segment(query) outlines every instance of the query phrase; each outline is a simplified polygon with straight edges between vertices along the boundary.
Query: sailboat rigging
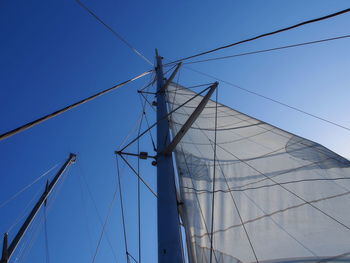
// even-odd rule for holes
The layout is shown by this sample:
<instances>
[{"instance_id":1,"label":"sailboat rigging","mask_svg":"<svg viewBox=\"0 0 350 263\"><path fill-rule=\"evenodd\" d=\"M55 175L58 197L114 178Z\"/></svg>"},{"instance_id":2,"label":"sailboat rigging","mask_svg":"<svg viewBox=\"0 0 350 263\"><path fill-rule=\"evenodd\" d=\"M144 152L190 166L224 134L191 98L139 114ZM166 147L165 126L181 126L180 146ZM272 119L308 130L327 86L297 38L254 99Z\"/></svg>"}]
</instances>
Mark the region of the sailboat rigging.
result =
<instances>
[{"instance_id":1,"label":"sailboat rigging","mask_svg":"<svg viewBox=\"0 0 350 263\"><path fill-rule=\"evenodd\" d=\"M208 84L203 91L202 84L189 88L175 81L184 61L236 45L350 12L350 8L339 12L255 37L173 61L164 65L173 67L167 79L163 71L163 59L156 50L156 65L151 69L130 79L0 135L1 141L129 83L150 74L155 76L146 87L155 86L155 92L143 89L138 90L144 100L156 113L156 121L150 126L146 117L148 127L141 133L141 120L137 136L116 150L119 189L125 247L126 262L141 262L141 252L139 247L138 258L128 251L119 169L119 157L138 179L138 200L140 204L140 187L142 183L157 200L157 213L158 263L198 262L219 263L263 262L268 263L297 262L350 262L350 214L347 207L350 202L350 161L325 147L315 142L294 134L222 104L217 100L220 81ZM4 233L1 263L11 262L19 244L41 208L47 202L56 185L67 168L76 161L76 154L70 154L51 182L47 182L45 189L13 238L9 239L8 233ZM152 165L156 167L156 191L140 175L139 161L152 159ZM151 137L155 154L140 149L139 140L149 133ZM93 259L94 263L117 192L115 191L99 240ZM137 159L137 169L129 162L128 157ZM145 95L155 95L155 101L149 102ZM151 131L156 128L156 143L154 143ZM108 26L88 9L86 10L104 25ZM137 142L137 152L128 149ZM342 128L348 127L323 119ZM138 55L150 61L135 49ZM144 105L141 115L146 115ZM142 213L139 206L138 217ZM343 36L332 40L347 38ZM140 240L140 224L138 231Z\"/></svg>"}]
</instances>

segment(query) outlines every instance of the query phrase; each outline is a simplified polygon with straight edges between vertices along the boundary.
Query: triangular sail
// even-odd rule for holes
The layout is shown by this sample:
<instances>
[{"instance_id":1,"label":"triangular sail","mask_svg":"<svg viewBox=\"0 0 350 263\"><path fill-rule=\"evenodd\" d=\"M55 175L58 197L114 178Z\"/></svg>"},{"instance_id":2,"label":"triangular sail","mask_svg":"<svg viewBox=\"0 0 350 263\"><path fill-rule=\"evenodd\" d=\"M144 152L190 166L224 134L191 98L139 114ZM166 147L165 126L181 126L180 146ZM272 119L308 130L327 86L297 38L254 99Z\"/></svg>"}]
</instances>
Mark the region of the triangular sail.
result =
<instances>
[{"instance_id":1,"label":"triangular sail","mask_svg":"<svg viewBox=\"0 0 350 263\"><path fill-rule=\"evenodd\" d=\"M275 262L333 262L344 261L350 251L350 162L319 144L287 132L234 110L221 104L216 105L216 101L209 101L202 113L176 147L175 153L179 177L182 218L186 231L190 258L191 262ZM199 103L203 97L199 96L172 114L170 120L172 132L176 134ZM172 83L168 88L167 97L170 109L174 109L196 95L193 91ZM214 168L214 152L215 132L216 134L216 155ZM210 261L211 237L213 238L212 246L214 252ZM215 197L213 194L214 170L215 168ZM333 260L319 261L330 256ZM217 110L217 126L214 125ZM214 211L211 205L214 196ZM214 215L212 232L212 211Z\"/></svg>"}]
</instances>

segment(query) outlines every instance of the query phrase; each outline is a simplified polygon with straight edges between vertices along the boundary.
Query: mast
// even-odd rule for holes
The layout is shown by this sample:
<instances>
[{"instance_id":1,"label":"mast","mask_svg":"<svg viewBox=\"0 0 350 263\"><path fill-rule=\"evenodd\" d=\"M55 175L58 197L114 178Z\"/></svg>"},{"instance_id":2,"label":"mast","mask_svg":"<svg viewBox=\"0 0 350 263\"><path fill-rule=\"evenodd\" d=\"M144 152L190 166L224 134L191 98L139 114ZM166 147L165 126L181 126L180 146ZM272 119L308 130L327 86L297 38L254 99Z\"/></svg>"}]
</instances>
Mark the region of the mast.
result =
<instances>
[{"instance_id":1,"label":"mast","mask_svg":"<svg viewBox=\"0 0 350 263\"><path fill-rule=\"evenodd\" d=\"M164 79L162 61L162 57L158 56L158 52L156 49L156 58L157 64L156 68L157 84L157 167L157 202L158 254L158 263L176 263L183 262L179 217L177 205L175 182L174 167L171 153L164 153L164 151L170 142L169 124L167 118L163 117L167 115L167 110L165 92L166 87L175 75L179 67L179 65L167 82L164 85Z\"/></svg>"},{"instance_id":2,"label":"mast","mask_svg":"<svg viewBox=\"0 0 350 263\"><path fill-rule=\"evenodd\" d=\"M35 205L23 224L12 241L9 246L7 246L8 242L8 233L4 233L4 239L3 244L2 255L0 263L7 263L11 257L18 244L29 227L34 218L39 210L50 194L63 173L64 173L67 167L71 164L75 162L76 158L75 154L71 153L66 161L62 166L53 179L50 184L46 184L45 189L41 196Z\"/></svg>"}]
</instances>

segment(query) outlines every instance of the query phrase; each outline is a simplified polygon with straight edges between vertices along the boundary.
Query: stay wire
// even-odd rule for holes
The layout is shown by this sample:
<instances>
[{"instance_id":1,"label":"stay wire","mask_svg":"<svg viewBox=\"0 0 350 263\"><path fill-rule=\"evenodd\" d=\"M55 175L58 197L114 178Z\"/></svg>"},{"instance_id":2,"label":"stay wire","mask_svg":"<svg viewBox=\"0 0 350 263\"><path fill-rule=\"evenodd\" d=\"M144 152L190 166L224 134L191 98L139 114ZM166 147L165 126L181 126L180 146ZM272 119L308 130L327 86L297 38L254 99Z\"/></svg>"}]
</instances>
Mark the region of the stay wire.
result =
<instances>
[{"instance_id":1,"label":"stay wire","mask_svg":"<svg viewBox=\"0 0 350 263\"><path fill-rule=\"evenodd\" d=\"M214 154L213 158L214 166L213 177L213 181L212 192L213 190L212 197L211 225L210 252L210 263L212 263L213 245L213 234L214 224L215 198L215 190L216 170L216 151L217 131L217 115L218 109L217 111L218 101L218 86L216 89L215 116L215 121L214 141Z\"/></svg>"},{"instance_id":2,"label":"stay wire","mask_svg":"<svg viewBox=\"0 0 350 263\"><path fill-rule=\"evenodd\" d=\"M140 158L137 158L137 172L139 176L138 175L137 184L137 199L138 217L138 261L141 262L141 206L140 201L141 203L140 190ZM138 154L140 151L140 140L138 140L137 144ZM138 136L140 134L142 122L141 120L138 132Z\"/></svg>"},{"instance_id":3,"label":"stay wire","mask_svg":"<svg viewBox=\"0 0 350 263\"><path fill-rule=\"evenodd\" d=\"M154 110L153 106L152 105L149 101L147 97L142 93L140 93L141 95L140 97L141 103L142 106L142 101L141 96L144 100L144 103L146 104L147 102L149 106ZM142 111L144 117L148 128L150 127L146 112L146 105L145 106L144 104ZM150 135L151 141L153 148L154 151L156 151L155 141L152 134L151 129L149 129L149 133ZM141 131L139 130L138 136L139 136Z\"/></svg>"},{"instance_id":4,"label":"stay wire","mask_svg":"<svg viewBox=\"0 0 350 263\"><path fill-rule=\"evenodd\" d=\"M305 21L294 25L277 30L267 33L262 34L254 37L243 40L237 42L216 48L206 51L193 55L176 60L170 63L176 63L181 62L186 60L204 55L218 51L224 49L235 46L241 44L253 41L258 39L276 34L290 30L296 28L309 24L317 22L341 15L350 12L350 8L349 8L317 18Z\"/></svg>"},{"instance_id":5,"label":"stay wire","mask_svg":"<svg viewBox=\"0 0 350 263\"><path fill-rule=\"evenodd\" d=\"M134 47L124 38L118 33L110 26L106 23L99 17L89 8L79 0L75 0L78 4L81 7L97 20L99 22L111 32L120 40L130 48L134 53L140 57L149 64L153 66L153 63L147 58L139 51Z\"/></svg>"},{"instance_id":6,"label":"stay wire","mask_svg":"<svg viewBox=\"0 0 350 263\"><path fill-rule=\"evenodd\" d=\"M27 232L28 239L27 237L26 243L23 244L18 254L15 259L15 263L16 262L20 260L25 257L33 245L36 238L39 232L39 227L42 223L44 219L44 217L42 213L40 218L38 214L34 219L32 223L29 227L28 231L32 231L31 232L29 236ZM70 166L69 168L68 166L66 172L62 175L60 179L57 183L59 183L55 188L53 192L50 194L51 200L47 206L47 213L49 212L55 202L57 197L61 190L67 177L69 171Z\"/></svg>"},{"instance_id":7,"label":"stay wire","mask_svg":"<svg viewBox=\"0 0 350 263\"><path fill-rule=\"evenodd\" d=\"M0 205L0 209L1 208L6 205L17 197L22 193L39 181L44 177L47 175L58 166L58 163L56 164L50 168L45 172L38 177L33 181L24 187L9 198L1 203Z\"/></svg>"},{"instance_id":8,"label":"stay wire","mask_svg":"<svg viewBox=\"0 0 350 263\"><path fill-rule=\"evenodd\" d=\"M141 181L150 191L157 199L157 194L155 192L142 177L138 175L137 171L132 166L123 156L122 154L118 156L122 157L121 158L133 172Z\"/></svg>"},{"instance_id":9,"label":"stay wire","mask_svg":"<svg viewBox=\"0 0 350 263\"><path fill-rule=\"evenodd\" d=\"M125 146L120 150L122 151L124 150L136 141L150 130L158 124L158 123L166 118L171 115L171 114L179 109L197 97L201 95L201 94L209 89L209 87L208 87L197 94L185 102L178 106L178 107L174 109L164 116L159 120L151 125L150 127L143 131L140 135L135 138Z\"/></svg>"},{"instance_id":10,"label":"stay wire","mask_svg":"<svg viewBox=\"0 0 350 263\"><path fill-rule=\"evenodd\" d=\"M350 131L350 128L346 126L337 123L319 116L305 111L294 106L289 105L278 100L272 98L250 90L237 85L214 76L191 68L183 66L187 69L190 70L199 74L216 80L231 86L235 88L239 89L251 94L265 99L280 105L299 112L309 116L327 123L349 131Z\"/></svg>"},{"instance_id":11,"label":"stay wire","mask_svg":"<svg viewBox=\"0 0 350 263\"><path fill-rule=\"evenodd\" d=\"M118 188L116 186L114 193L113 192L113 197L110 203L106 218L105 219L100 235L95 251L92 261L92 263L94 263L102 240L102 238L104 234L106 226L110 217L113 205L116 198Z\"/></svg>"},{"instance_id":12,"label":"stay wire","mask_svg":"<svg viewBox=\"0 0 350 263\"><path fill-rule=\"evenodd\" d=\"M84 183L86 187L87 191L92 202L101 227L103 227L103 222L102 217L98 209L96 200L95 199L93 196L92 192L88 183L84 175L82 168L78 162L77 165L77 166L80 171L81 176L80 177ZM107 231L106 234L107 241L112 252L114 258L117 263L117 257L115 252L111 243L110 237ZM93 257L93 250L92 253L91 257Z\"/></svg>"},{"instance_id":13,"label":"stay wire","mask_svg":"<svg viewBox=\"0 0 350 263\"><path fill-rule=\"evenodd\" d=\"M44 206L44 227L45 243L46 259L46 263L49 263L50 261L49 247L48 238L47 221L47 216L46 203Z\"/></svg>"},{"instance_id":14,"label":"stay wire","mask_svg":"<svg viewBox=\"0 0 350 263\"><path fill-rule=\"evenodd\" d=\"M126 142L129 138L130 136L137 132L137 129L141 120L143 114L142 111L138 118L135 122L133 126L126 135L123 139L121 143L119 144L117 148L119 149L119 148L123 147ZM142 90L150 86L154 81L154 77L152 73L150 76L151 82L140 90Z\"/></svg>"},{"instance_id":15,"label":"stay wire","mask_svg":"<svg viewBox=\"0 0 350 263\"><path fill-rule=\"evenodd\" d=\"M279 50L297 47L314 44L326 42L331 41L348 38L350 37L350 35L345 35L337 37L336 37L318 40L289 45L272 48L254 51L225 56L218 57L201 60L193 61L185 63L183 64L193 64L205 62L213 61L231 58L249 55L274 51Z\"/></svg>"},{"instance_id":16,"label":"stay wire","mask_svg":"<svg viewBox=\"0 0 350 263\"><path fill-rule=\"evenodd\" d=\"M127 260L128 263L130 263L128 248L127 241L126 226L125 221L124 208L122 192L121 183L120 177L121 177L120 169L119 164L118 157L116 154L116 161L117 171L118 183L119 195L121 211L122 219L123 232L125 249Z\"/></svg>"},{"instance_id":17,"label":"stay wire","mask_svg":"<svg viewBox=\"0 0 350 263\"><path fill-rule=\"evenodd\" d=\"M90 254L91 258L93 257L93 252L92 243L91 232L90 230L87 209L87 202L84 193L83 188L82 177L81 173L78 173L78 179L79 183L80 195L82 203L85 221L86 229L88 237ZM102 226L102 223L101 224Z\"/></svg>"},{"instance_id":18,"label":"stay wire","mask_svg":"<svg viewBox=\"0 0 350 263\"><path fill-rule=\"evenodd\" d=\"M141 178L140 171L140 158L137 158L137 201L138 221L138 262L141 262L141 206L140 187ZM139 95L140 100L142 115L142 117L139 124L138 131L138 136L140 135L141 131L141 129L144 117L146 115L145 111L147 99L146 97L144 103L142 103L142 99ZM137 143L137 153L140 153L140 140L138 140ZM153 144L153 139L151 134L152 142ZM143 95L142 92L141 95Z\"/></svg>"},{"instance_id":19,"label":"stay wire","mask_svg":"<svg viewBox=\"0 0 350 263\"><path fill-rule=\"evenodd\" d=\"M33 196L30 200L26 205L24 209L23 208L23 212L19 215L8 229L8 230L5 232L10 233L17 224L29 213L31 209L30 205L42 194L43 190L43 189L40 188Z\"/></svg>"}]
</instances>

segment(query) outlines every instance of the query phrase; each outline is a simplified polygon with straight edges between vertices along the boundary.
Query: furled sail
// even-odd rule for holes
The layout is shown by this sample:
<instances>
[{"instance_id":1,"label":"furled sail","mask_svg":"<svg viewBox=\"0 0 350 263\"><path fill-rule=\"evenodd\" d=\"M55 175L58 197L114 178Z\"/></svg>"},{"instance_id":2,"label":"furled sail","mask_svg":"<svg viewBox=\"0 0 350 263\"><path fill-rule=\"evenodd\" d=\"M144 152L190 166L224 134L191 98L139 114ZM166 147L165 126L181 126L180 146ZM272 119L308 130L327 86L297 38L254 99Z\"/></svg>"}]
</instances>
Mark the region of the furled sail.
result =
<instances>
[{"instance_id":1,"label":"furled sail","mask_svg":"<svg viewBox=\"0 0 350 263\"><path fill-rule=\"evenodd\" d=\"M175 154L179 177L182 218L186 231L189 255L191 262L335 262L349 262L350 244L350 162L319 144L287 132L211 100L175 149ZM203 97L198 96L172 114L170 120L173 136L177 133ZM171 110L186 102L197 93L173 83L168 87L167 94L168 105ZM212 249L212 261L209 260Z\"/></svg>"}]
</instances>

